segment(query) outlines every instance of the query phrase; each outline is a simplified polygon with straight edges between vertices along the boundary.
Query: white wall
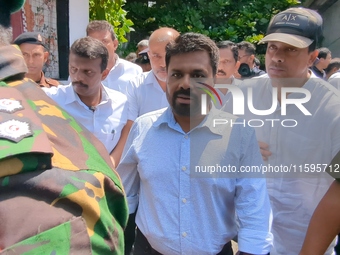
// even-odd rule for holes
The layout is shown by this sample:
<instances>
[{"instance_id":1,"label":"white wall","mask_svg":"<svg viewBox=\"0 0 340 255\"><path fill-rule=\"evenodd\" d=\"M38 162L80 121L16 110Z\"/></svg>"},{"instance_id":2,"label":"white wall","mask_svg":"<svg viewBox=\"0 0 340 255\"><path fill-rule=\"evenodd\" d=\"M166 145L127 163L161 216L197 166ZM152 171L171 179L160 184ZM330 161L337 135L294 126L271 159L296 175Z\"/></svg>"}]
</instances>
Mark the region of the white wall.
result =
<instances>
[{"instance_id":1,"label":"white wall","mask_svg":"<svg viewBox=\"0 0 340 255\"><path fill-rule=\"evenodd\" d=\"M332 57L340 57L340 25L339 27L340 21L340 1L337 1L337 2L328 8L322 15L324 21L324 25L323 32L325 38L323 41L322 46L326 47L330 49L332 53Z\"/></svg>"},{"instance_id":2,"label":"white wall","mask_svg":"<svg viewBox=\"0 0 340 255\"><path fill-rule=\"evenodd\" d=\"M70 46L71 46L75 40L80 38L86 36L86 28L88 24L89 20L89 0L70 0L69 3L69 22L70 36L69 34Z\"/></svg>"}]
</instances>

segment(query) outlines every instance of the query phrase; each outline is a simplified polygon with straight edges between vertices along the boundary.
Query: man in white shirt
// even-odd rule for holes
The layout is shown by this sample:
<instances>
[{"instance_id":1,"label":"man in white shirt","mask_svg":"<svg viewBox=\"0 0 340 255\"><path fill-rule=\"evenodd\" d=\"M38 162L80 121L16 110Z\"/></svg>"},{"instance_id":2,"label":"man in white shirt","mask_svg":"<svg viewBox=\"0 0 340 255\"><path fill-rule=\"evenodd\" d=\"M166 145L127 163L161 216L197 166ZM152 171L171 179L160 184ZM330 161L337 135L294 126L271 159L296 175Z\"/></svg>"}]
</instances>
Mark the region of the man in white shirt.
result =
<instances>
[{"instance_id":1,"label":"man in white shirt","mask_svg":"<svg viewBox=\"0 0 340 255\"><path fill-rule=\"evenodd\" d=\"M107 87L121 92L125 94L126 92L126 87L131 79L138 75L142 73L142 68L139 66L129 61L120 58L115 52L118 47L118 40L116 36L112 25L106 21L102 20L96 20L89 23L86 29L87 36L95 38L99 40L107 47L109 54L109 59L107 68L109 72L107 76L103 81L103 85Z\"/></svg>"},{"instance_id":2,"label":"man in white shirt","mask_svg":"<svg viewBox=\"0 0 340 255\"><path fill-rule=\"evenodd\" d=\"M157 110L168 106L168 102L166 98L165 90L166 86L166 79L167 75L165 61L165 48L168 43L176 38L179 34L176 30L166 27L155 30L149 38L149 47L148 54L152 70L144 73L136 77L132 80L127 88L127 94L129 105L130 116L132 117L133 122L137 117L149 112Z\"/></svg>"},{"instance_id":3,"label":"man in white shirt","mask_svg":"<svg viewBox=\"0 0 340 255\"><path fill-rule=\"evenodd\" d=\"M328 78L328 82L332 85L337 89L340 90L340 70L338 70L338 71L331 75L329 79Z\"/></svg>"},{"instance_id":4,"label":"man in white shirt","mask_svg":"<svg viewBox=\"0 0 340 255\"><path fill-rule=\"evenodd\" d=\"M85 37L75 41L71 47L69 57L69 73L72 82L68 85L51 88L44 88L45 93L54 100L99 139L105 146L115 166L118 164L126 139L128 132L125 127L127 121L128 107L127 99L125 95L117 91L107 88L102 85L102 81L108 73L107 64L109 56L108 51L104 44L98 40L90 37Z\"/></svg>"},{"instance_id":5,"label":"man in white shirt","mask_svg":"<svg viewBox=\"0 0 340 255\"><path fill-rule=\"evenodd\" d=\"M216 44L219 49L219 63L216 77L217 77L216 81L215 88L221 99L222 104L216 104L215 107L219 109L222 107L231 95L230 91L226 88L220 88L216 85L221 84L240 85L242 81L235 79L234 74L239 69L240 63L238 59L238 48L234 42L228 41L221 41L216 43Z\"/></svg>"},{"instance_id":6,"label":"man in white shirt","mask_svg":"<svg viewBox=\"0 0 340 255\"><path fill-rule=\"evenodd\" d=\"M168 107L168 101L165 94L166 84L166 79L167 75L165 61L165 48L168 43L176 38L179 34L176 30L166 27L155 30L149 38L149 47L147 51L152 70L148 72L145 72L135 77L135 79L131 81L127 87L127 96L129 104L129 119L126 126L129 130L136 118L146 113ZM128 225L125 231L126 240L131 243L126 243L126 254L128 254L133 243L134 229L135 224L132 216L130 218Z\"/></svg>"},{"instance_id":7,"label":"man in white shirt","mask_svg":"<svg viewBox=\"0 0 340 255\"><path fill-rule=\"evenodd\" d=\"M214 118L224 118L235 122L237 117L209 106L210 111L208 117L201 114L201 96L205 93L199 88L197 79L204 80L210 88L215 80L219 55L218 49L211 39L201 34L187 33L176 38L174 42L168 44L166 50L167 82L166 93L170 107L145 114L136 120L129 135L121 162L117 169L122 179L128 201L130 213L134 212L139 203L136 218L136 222L138 227L134 255L168 255L179 254L184 255L197 254L201 255L216 254L221 255L232 254L231 246L225 246L238 232L238 245L241 255L268 254L272 243L272 236L270 232L271 218L270 204L266 190L265 178L247 178L238 171L246 166L260 166L262 161L254 130L248 127L224 125L214 126ZM211 173L198 170L210 166L225 166L229 164L235 169L234 174L218 172Z\"/></svg>"},{"instance_id":8,"label":"man in white shirt","mask_svg":"<svg viewBox=\"0 0 340 255\"><path fill-rule=\"evenodd\" d=\"M271 255L295 255L299 253L305 236L310 219L317 205L328 189L333 179L323 171L340 149L340 95L331 85L315 76L309 69L318 53L315 49L322 32L322 17L314 11L303 8L291 8L276 15L270 22L267 33L262 42L267 43L266 60L266 67L268 75L246 81L241 85L243 94L235 95L226 104L224 109L245 118L245 123L255 127L257 139L268 170L267 187L273 211L273 224L274 246ZM326 254L333 254L334 242ZM242 108L243 102L247 102L248 107Z\"/></svg>"}]
</instances>

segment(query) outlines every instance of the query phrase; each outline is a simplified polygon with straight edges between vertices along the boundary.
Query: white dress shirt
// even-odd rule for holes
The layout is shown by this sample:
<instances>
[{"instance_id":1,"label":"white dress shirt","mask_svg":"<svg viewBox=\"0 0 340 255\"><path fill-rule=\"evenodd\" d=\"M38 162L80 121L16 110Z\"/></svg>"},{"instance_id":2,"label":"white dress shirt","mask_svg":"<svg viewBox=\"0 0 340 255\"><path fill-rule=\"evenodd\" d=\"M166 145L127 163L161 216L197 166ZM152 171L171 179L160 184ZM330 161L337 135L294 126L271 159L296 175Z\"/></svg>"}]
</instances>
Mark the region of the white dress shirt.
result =
<instances>
[{"instance_id":1,"label":"white dress shirt","mask_svg":"<svg viewBox=\"0 0 340 255\"><path fill-rule=\"evenodd\" d=\"M330 76L330 78L328 80L329 83L333 85L336 89L340 90L340 71L337 72Z\"/></svg>"},{"instance_id":2,"label":"white dress shirt","mask_svg":"<svg viewBox=\"0 0 340 255\"><path fill-rule=\"evenodd\" d=\"M281 115L281 107L279 101L276 110L271 115L261 116L251 113L248 107L245 107L245 113L244 118L254 126L261 125L260 119L264 123L262 127L255 128L258 141L267 143L272 154L265 163L269 166L281 166L291 168L290 173L284 173L280 171L268 175L267 186L273 212L273 223L274 247L270 255L295 255L299 253L303 243L310 219L317 205L328 189L333 179L323 171L340 149L340 94L329 84L313 75L302 87L311 93L311 99L302 105L311 113L311 116L305 115L294 104L287 105L287 115ZM273 92L270 77L246 80L241 86L247 103L247 89L252 88L254 109L265 110L272 108ZM301 93L292 93L287 96L288 99L296 99L306 97ZM225 104L224 110L232 112L233 98ZM334 242L325 254L333 254ZM323 169L321 173L312 171L319 166ZM294 120L298 123L296 127L284 127L281 123L287 126L294 126L296 122L290 120ZM274 123L266 120L275 119ZM277 96L273 99L277 102ZM283 121L289 119L290 121Z\"/></svg>"},{"instance_id":3,"label":"white dress shirt","mask_svg":"<svg viewBox=\"0 0 340 255\"><path fill-rule=\"evenodd\" d=\"M124 59L122 59L117 56L116 62L112 69L110 71L108 75L105 80L102 81L103 85L111 89L122 92L122 93L126 94L126 86L128 86L130 80L132 80L135 76L139 75L143 72L141 67L138 65Z\"/></svg>"},{"instance_id":4,"label":"white dress shirt","mask_svg":"<svg viewBox=\"0 0 340 255\"><path fill-rule=\"evenodd\" d=\"M131 84L127 86L127 94L129 105L129 118L133 121L138 117L146 113L168 107L168 102L165 91L161 87L156 78L152 70L151 71L142 73L129 83Z\"/></svg>"},{"instance_id":5,"label":"white dress shirt","mask_svg":"<svg viewBox=\"0 0 340 255\"><path fill-rule=\"evenodd\" d=\"M223 118L234 121L236 117L224 112L214 109L199 126L186 133L181 128L174 118L170 107L149 113L138 118L132 127L123 154L122 159L117 169L121 177L128 201L130 213L135 212L137 206L136 224L154 249L165 255L174 255L179 254L186 255L195 254L204 255L217 254L238 232L238 245L240 250L253 254L268 254L272 244L272 236L270 232L271 218L271 211L264 178L244 178L238 173L211 173L197 171L197 167L212 166L233 166L239 170L241 166L260 165L262 160L257 143L254 130L248 127L237 126L232 128L227 125L213 127L213 118ZM238 228L235 211L240 224Z\"/></svg>"},{"instance_id":6,"label":"white dress shirt","mask_svg":"<svg viewBox=\"0 0 340 255\"><path fill-rule=\"evenodd\" d=\"M106 88L103 85L102 97L101 102L93 109L91 109L83 103L73 89L71 82L70 85L47 88L43 88L46 94L55 101L64 109L99 139L105 146L109 154L114 149L120 138L121 132L127 121L128 107L127 99L125 95L117 91Z\"/></svg>"}]
</instances>

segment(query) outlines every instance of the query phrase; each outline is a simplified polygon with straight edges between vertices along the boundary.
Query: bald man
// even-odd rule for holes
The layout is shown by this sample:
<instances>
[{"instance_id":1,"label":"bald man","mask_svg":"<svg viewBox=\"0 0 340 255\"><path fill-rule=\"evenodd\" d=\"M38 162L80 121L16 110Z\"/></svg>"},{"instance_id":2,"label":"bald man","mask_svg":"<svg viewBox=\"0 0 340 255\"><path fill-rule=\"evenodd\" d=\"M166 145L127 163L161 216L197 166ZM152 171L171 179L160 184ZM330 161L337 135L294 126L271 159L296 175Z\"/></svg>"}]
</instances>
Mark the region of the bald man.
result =
<instances>
[{"instance_id":1,"label":"bald man","mask_svg":"<svg viewBox=\"0 0 340 255\"><path fill-rule=\"evenodd\" d=\"M138 117L146 113L168 107L168 103L165 92L166 86L166 79L167 75L166 71L165 56L166 53L165 48L167 44L179 36L179 32L171 28L165 27L153 31L149 39L149 45L148 54L151 66L151 71L142 73L141 75L135 77L127 87L127 91L126 94L128 98L129 108L128 120L126 127L130 129L134 120ZM135 212L130 212L130 215L128 225L125 231L125 254L130 254L131 249L135 238Z\"/></svg>"},{"instance_id":2,"label":"bald man","mask_svg":"<svg viewBox=\"0 0 340 255\"><path fill-rule=\"evenodd\" d=\"M178 37L179 33L175 30L167 27L163 27L153 32L149 39L149 47L148 54L152 70L148 72L145 72L132 80L127 88L127 94L129 105L129 116L133 122L138 117L146 113L167 107L168 107L168 103L165 92L166 84L166 77L167 77L165 61L165 48L168 43Z\"/></svg>"}]
</instances>

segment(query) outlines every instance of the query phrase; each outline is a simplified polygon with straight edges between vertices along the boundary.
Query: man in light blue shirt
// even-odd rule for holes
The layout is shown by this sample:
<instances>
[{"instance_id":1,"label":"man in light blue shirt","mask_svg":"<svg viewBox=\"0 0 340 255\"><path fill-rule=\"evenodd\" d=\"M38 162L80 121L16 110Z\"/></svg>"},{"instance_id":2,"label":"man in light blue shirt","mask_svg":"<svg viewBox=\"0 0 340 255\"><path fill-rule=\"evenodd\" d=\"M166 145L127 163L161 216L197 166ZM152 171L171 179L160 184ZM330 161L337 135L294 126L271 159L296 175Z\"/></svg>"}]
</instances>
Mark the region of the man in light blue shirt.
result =
<instances>
[{"instance_id":1,"label":"man in light blue shirt","mask_svg":"<svg viewBox=\"0 0 340 255\"><path fill-rule=\"evenodd\" d=\"M138 228L134 254L189 254L230 254L224 246L238 233L238 244L241 254L267 254L270 250L272 242L271 225L271 211L264 178L243 178L246 177L258 177L258 174L242 173L254 166L261 168L262 160L253 128L237 124L237 118L229 113L219 111L208 103L209 112L207 116L201 114L201 98L205 93L201 85L214 91L211 86L215 80L219 56L219 52L214 42L204 35L192 33L180 35L173 43L168 44L166 50L167 82L166 92L170 107L154 112L148 113L138 118L132 127L124 150L121 162L117 169L122 179L129 205L130 214L135 212L138 204L136 219ZM225 125L216 125L222 121Z\"/></svg>"}]
</instances>

